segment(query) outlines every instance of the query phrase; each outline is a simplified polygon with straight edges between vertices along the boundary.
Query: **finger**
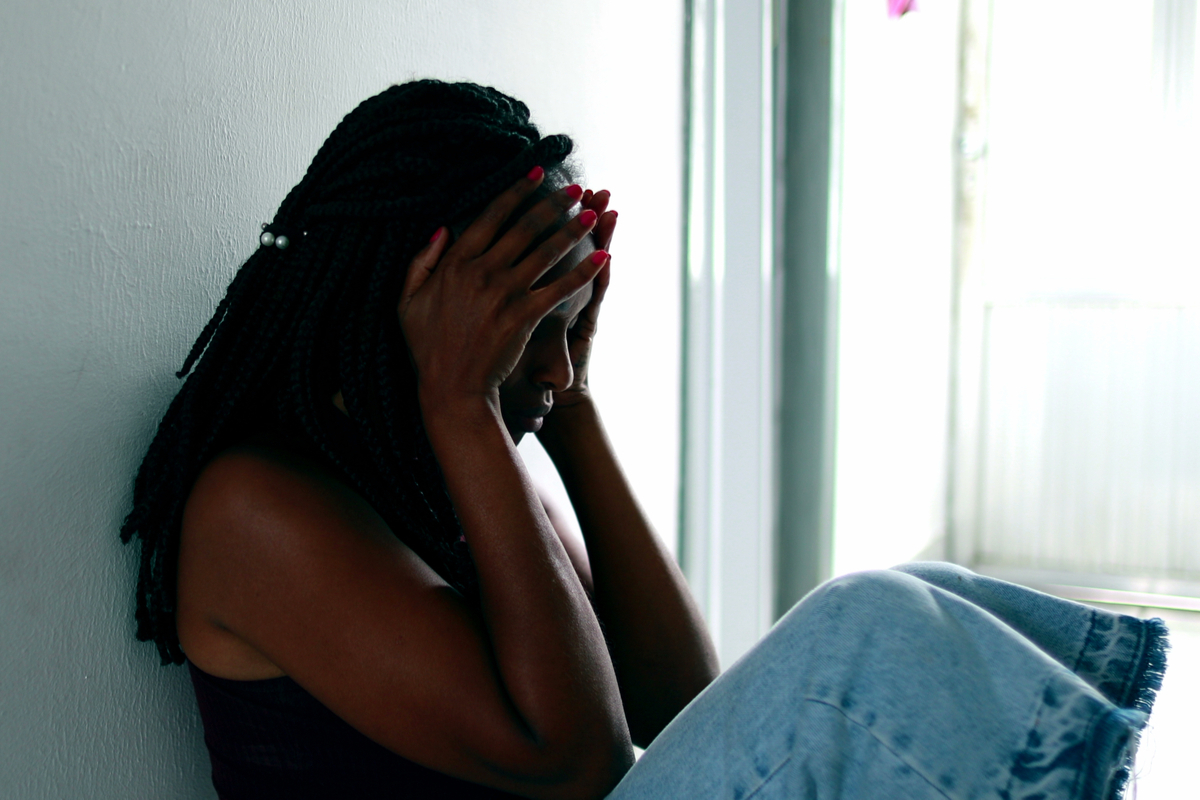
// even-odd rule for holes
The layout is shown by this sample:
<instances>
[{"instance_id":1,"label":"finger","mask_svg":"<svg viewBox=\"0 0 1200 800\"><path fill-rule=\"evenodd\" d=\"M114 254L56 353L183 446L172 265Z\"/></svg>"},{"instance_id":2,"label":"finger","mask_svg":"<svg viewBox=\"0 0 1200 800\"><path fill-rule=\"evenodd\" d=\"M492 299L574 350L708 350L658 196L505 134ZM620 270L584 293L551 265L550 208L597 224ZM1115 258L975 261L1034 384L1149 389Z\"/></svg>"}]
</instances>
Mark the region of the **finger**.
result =
<instances>
[{"instance_id":1,"label":"finger","mask_svg":"<svg viewBox=\"0 0 1200 800\"><path fill-rule=\"evenodd\" d=\"M609 257L605 251L596 251L569 272L561 276L544 287L534 290L530 294L530 300L538 317L543 317L561 303L572 296L593 280L608 265Z\"/></svg>"},{"instance_id":2,"label":"finger","mask_svg":"<svg viewBox=\"0 0 1200 800\"><path fill-rule=\"evenodd\" d=\"M401 297L403 305L416 294L432 274L437 264L449 243L450 235L448 229L440 226L434 233L429 242L413 259L409 265Z\"/></svg>"},{"instance_id":3,"label":"finger","mask_svg":"<svg viewBox=\"0 0 1200 800\"><path fill-rule=\"evenodd\" d=\"M580 201L584 191L579 185L573 184L557 192L553 193L535 205L520 218L487 252L487 257L504 266L508 266L518 259L543 232L562 221L567 211Z\"/></svg>"},{"instance_id":4,"label":"finger","mask_svg":"<svg viewBox=\"0 0 1200 800\"><path fill-rule=\"evenodd\" d=\"M611 193L607 190L601 190L590 197L584 206L596 212L601 217L593 234L598 249L609 249L617 215L615 211L608 212L608 208L611 198Z\"/></svg>"},{"instance_id":5,"label":"finger","mask_svg":"<svg viewBox=\"0 0 1200 800\"><path fill-rule=\"evenodd\" d=\"M611 274L611 256L609 255L600 271L594 280L593 295L588 305L587 312L594 321L609 285Z\"/></svg>"},{"instance_id":6,"label":"finger","mask_svg":"<svg viewBox=\"0 0 1200 800\"><path fill-rule=\"evenodd\" d=\"M521 285L527 287L531 286L592 231L598 219L594 211L587 209L570 221L537 247L514 268L515 278Z\"/></svg>"},{"instance_id":7,"label":"finger","mask_svg":"<svg viewBox=\"0 0 1200 800\"><path fill-rule=\"evenodd\" d=\"M608 287L611 271L611 255L593 280L593 291L591 299L581 312L575 324L572 328L578 333L589 337L596 329L600 307Z\"/></svg>"},{"instance_id":8,"label":"finger","mask_svg":"<svg viewBox=\"0 0 1200 800\"><path fill-rule=\"evenodd\" d=\"M606 210L611 198L611 193L607 190L602 190L593 195L585 206L595 211L598 215L602 215Z\"/></svg>"},{"instance_id":9,"label":"finger","mask_svg":"<svg viewBox=\"0 0 1200 800\"><path fill-rule=\"evenodd\" d=\"M617 211L610 210L602 213L592 234L596 242L597 249L609 250L617 221Z\"/></svg>"},{"instance_id":10,"label":"finger","mask_svg":"<svg viewBox=\"0 0 1200 800\"><path fill-rule=\"evenodd\" d=\"M484 252L495 237L498 231L521 203L540 186L544 178L543 167L537 166L494 199L463 233L456 243L456 249L464 256L473 258Z\"/></svg>"}]
</instances>

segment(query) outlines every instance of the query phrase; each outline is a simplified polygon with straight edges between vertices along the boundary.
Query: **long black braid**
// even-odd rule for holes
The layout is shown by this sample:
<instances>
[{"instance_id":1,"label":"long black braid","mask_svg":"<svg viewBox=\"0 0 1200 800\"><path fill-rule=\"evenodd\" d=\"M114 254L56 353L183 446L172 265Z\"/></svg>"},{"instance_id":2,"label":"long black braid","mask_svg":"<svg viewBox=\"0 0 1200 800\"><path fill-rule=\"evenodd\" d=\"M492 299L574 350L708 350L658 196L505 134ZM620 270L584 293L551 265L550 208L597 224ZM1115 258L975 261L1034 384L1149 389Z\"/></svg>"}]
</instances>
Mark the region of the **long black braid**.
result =
<instances>
[{"instance_id":1,"label":"long black braid","mask_svg":"<svg viewBox=\"0 0 1200 800\"><path fill-rule=\"evenodd\" d=\"M132 508L121 529L121 540L141 540L136 613L138 639L155 641L164 664L184 661L175 626L177 535L185 501L202 466L241 431L267 417L292 426L337 467L385 518L406 520L406 529L395 531L445 579L469 597L477 592L474 569L421 421L414 375L394 313L406 266L438 226L474 216L495 195L537 164L552 169L562 164L573 147L567 136L541 137L524 104L489 87L424 80L394 86L362 103L345 117L321 147L302 181L289 192L266 232L290 239L289 247L261 246L241 267L177 374L187 379L164 416L135 479ZM338 388L368 459L369 471L354 468L331 431L327 407Z\"/></svg>"}]
</instances>

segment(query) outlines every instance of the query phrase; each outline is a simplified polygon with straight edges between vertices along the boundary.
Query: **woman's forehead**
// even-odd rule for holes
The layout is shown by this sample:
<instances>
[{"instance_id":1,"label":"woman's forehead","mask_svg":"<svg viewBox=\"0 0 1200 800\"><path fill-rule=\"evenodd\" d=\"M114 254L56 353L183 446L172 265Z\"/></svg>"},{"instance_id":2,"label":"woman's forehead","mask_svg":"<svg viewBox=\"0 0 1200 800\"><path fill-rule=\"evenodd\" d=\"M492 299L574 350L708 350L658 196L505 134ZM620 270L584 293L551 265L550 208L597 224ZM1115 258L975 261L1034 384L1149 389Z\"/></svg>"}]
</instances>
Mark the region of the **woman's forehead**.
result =
<instances>
[{"instance_id":1,"label":"woman's forehead","mask_svg":"<svg viewBox=\"0 0 1200 800\"><path fill-rule=\"evenodd\" d=\"M556 316L568 320L574 320L590 302L594 288L594 284L590 282L574 294L555 307L548 316Z\"/></svg>"},{"instance_id":2,"label":"woman's forehead","mask_svg":"<svg viewBox=\"0 0 1200 800\"><path fill-rule=\"evenodd\" d=\"M543 278L539 283L543 284L561 277L567 274L581 264L597 250L590 234L558 262ZM552 310L551 315L565 318L569 320L575 318L590 301L593 291L593 282L589 283L562 302Z\"/></svg>"},{"instance_id":3,"label":"woman's forehead","mask_svg":"<svg viewBox=\"0 0 1200 800\"><path fill-rule=\"evenodd\" d=\"M552 268L539 279L535 286L542 286L560 278L576 268L598 250L592 235L587 235L561 258ZM577 293L555 309L555 314L566 304L574 305L578 298L586 294L579 306L580 310L590 297L591 292L590 285L583 290Z\"/></svg>"}]
</instances>

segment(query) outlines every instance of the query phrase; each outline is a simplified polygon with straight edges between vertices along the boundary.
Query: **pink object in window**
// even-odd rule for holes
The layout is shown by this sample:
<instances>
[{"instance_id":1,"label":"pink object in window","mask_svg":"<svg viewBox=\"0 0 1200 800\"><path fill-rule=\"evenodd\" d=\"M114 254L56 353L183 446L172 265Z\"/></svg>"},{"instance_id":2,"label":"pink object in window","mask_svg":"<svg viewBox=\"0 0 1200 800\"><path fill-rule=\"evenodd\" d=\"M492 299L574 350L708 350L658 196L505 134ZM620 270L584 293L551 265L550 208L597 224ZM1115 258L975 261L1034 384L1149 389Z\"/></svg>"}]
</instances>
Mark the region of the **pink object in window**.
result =
<instances>
[{"instance_id":1,"label":"pink object in window","mask_svg":"<svg viewBox=\"0 0 1200 800\"><path fill-rule=\"evenodd\" d=\"M894 18L899 18L909 12L917 10L916 0L888 0L888 16Z\"/></svg>"}]
</instances>

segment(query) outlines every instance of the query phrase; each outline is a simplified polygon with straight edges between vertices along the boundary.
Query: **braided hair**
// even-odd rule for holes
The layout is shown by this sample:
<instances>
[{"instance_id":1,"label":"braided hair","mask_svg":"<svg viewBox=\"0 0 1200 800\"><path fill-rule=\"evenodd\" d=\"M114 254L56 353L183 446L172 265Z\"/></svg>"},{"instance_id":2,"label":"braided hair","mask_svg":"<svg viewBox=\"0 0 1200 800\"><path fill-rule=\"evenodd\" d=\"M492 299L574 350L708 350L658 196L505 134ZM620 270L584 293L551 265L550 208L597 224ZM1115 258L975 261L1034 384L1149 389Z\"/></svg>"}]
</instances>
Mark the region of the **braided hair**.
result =
<instances>
[{"instance_id":1,"label":"braided hair","mask_svg":"<svg viewBox=\"0 0 1200 800\"><path fill-rule=\"evenodd\" d=\"M438 226L475 216L492 197L537 165L559 172L573 145L566 135L542 137L523 103L493 89L472 84L422 80L394 86L360 104L343 119L321 147L302 180L287 194L257 251L241 267L176 375L186 380L163 417L134 482L132 507L120 531L123 543L137 537L142 547L136 593L137 638L155 641L163 664L184 662L175 625L177 553L181 518L190 489L204 464L248 425L272 418L299 432L387 519L404 519L405 529L394 531L449 583L468 596L477 596L476 576L460 528L422 424L413 369L394 313L407 264ZM355 468L330 429L328 406L338 388L369 468ZM265 245L286 235L287 248Z\"/></svg>"}]
</instances>

